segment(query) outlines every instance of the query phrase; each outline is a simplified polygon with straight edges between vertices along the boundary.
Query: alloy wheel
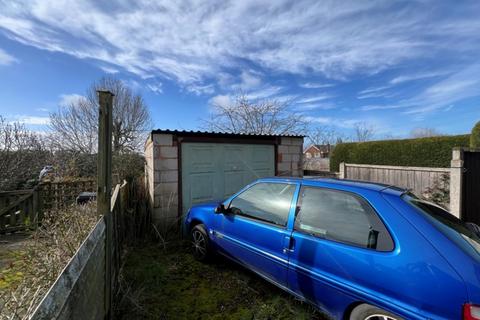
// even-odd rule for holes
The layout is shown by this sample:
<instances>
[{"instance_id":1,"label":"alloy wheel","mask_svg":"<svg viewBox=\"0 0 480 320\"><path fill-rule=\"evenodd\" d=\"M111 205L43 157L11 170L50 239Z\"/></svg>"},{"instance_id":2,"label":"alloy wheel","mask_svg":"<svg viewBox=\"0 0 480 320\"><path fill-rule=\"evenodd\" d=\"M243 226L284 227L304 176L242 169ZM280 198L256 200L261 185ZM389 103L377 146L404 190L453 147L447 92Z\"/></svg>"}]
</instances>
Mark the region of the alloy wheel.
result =
<instances>
[{"instance_id":1,"label":"alloy wheel","mask_svg":"<svg viewBox=\"0 0 480 320\"><path fill-rule=\"evenodd\" d=\"M365 318L364 320L397 320L397 319L392 317L388 315L378 314L373 314L375 315L370 315Z\"/></svg>"},{"instance_id":2,"label":"alloy wheel","mask_svg":"<svg viewBox=\"0 0 480 320\"><path fill-rule=\"evenodd\" d=\"M192 240L194 255L199 258L202 258L206 256L207 247L205 246L207 245L205 237L203 233L198 230L194 230L192 233L193 242Z\"/></svg>"}]
</instances>

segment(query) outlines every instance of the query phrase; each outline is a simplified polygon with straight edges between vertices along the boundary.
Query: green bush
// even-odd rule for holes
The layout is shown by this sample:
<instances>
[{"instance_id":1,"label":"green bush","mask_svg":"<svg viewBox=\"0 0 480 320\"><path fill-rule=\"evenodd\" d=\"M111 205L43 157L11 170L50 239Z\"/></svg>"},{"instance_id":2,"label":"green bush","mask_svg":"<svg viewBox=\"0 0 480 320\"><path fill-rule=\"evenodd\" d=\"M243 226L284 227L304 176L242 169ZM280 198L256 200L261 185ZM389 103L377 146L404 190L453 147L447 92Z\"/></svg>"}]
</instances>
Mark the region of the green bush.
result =
<instances>
[{"instance_id":1,"label":"green bush","mask_svg":"<svg viewBox=\"0 0 480 320\"><path fill-rule=\"evenodd\" d=\"M468 147L470 135L458 135L456 136L447 136L423 138L412 139L377 141L354 143L344 143L337 145L334 149L330 159L330 170L336 172L339 170L339 165L341 162L361 164L371 164L401 166L436 167L449 167L452 154L452 148L457 147Z\"/></svg>"},{"instance_id":2,"label":"green bush","mask_svg":"<svg viewBox=\"0 0 480 320\"><path fill-rule=\"evenodd\" d=\"M473 148L480 148L480 120L473 128L470 137L470 147Z\"/></svg>"}]
</instances>

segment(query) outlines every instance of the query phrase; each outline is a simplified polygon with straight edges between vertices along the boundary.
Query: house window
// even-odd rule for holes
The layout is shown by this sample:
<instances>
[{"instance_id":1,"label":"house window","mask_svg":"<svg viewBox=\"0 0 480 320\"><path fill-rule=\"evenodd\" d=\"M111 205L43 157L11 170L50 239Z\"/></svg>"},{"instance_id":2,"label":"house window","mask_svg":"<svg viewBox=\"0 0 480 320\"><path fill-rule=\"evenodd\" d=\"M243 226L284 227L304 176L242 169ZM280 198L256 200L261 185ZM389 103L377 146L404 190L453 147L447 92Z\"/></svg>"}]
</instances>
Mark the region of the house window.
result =
<instances>
[{"instance_id":1,"label":"house window","mask_svg":"<svg viewBox=\"0 0 480 320\"><path fill-rule=\"evenodd\" d=\"M318 152L317 151L314 155L315 158L319 158L320 157L320 153Z\"/></svg>"},{"instance_id":2,"label":"house window","mask_svg":"<svg viewBox=\"0 0 480 320\"><path fill-rule=\"evenodd\" d=\"M306 153L306 158L308 159L312 158L312 154L310 153Z\"/></svg>"}]
</instances>

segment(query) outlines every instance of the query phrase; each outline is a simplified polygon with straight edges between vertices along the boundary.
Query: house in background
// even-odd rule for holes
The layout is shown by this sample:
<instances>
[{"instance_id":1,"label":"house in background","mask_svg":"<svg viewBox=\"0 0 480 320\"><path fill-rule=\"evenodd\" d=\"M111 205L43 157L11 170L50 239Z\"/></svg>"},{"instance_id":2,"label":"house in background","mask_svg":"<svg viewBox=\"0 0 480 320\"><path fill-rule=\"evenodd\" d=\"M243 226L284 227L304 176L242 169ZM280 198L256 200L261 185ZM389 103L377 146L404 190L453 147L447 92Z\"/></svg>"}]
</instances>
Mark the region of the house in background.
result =
<instances>
[{"instance_id":1,"label":"house in background","mask_svg":"<svg viewBox=\"0 0 480 320\"><path fill-rule=\"evenodd\" d=\"M329 158L331 150L332 149L330 144L323 145L319 145L311 144L304 152L304 158L306 159L319 158Z\"/></svg>"},{"instance_id":2,"label":"house in background","mask_svg":"<svg viewBox=\"0 0 480 320\"><path fill-rule=\"evenodd\" d=\"M305 174L316 174L322 172L329 172L329 159L331 151L333 150L333 146L329 144L323 145L317 145L313 144L303 151L304 158L304 169L307 173Z\"/></svg>"}]
</instances>

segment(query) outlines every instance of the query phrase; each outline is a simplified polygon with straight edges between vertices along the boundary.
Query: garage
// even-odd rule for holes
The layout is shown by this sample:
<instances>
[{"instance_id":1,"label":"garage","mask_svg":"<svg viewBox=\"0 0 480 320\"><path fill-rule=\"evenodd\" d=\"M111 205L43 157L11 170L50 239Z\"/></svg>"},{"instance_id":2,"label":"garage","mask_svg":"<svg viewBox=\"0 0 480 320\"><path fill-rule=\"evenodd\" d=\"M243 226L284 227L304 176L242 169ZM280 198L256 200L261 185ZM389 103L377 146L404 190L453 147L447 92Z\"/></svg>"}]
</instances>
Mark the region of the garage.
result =
<instances>
[{"instance_id":1,"label":"garage","mask_svg":"<svg viewBox=\"0 0 480 320\"><path fill-rule=\"evenodd\" d=\"M303 176L303 170L302 154L303 148L303 136L237 134L210 132L166 130L153 130L150 135L145 146L146 170L146 180L154 222L169 227L178 226L183 216L191 206L200 203L224 199L238 191L244 186L258 178L270 176Z\"/></svg>"}]
</instances>

